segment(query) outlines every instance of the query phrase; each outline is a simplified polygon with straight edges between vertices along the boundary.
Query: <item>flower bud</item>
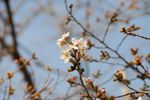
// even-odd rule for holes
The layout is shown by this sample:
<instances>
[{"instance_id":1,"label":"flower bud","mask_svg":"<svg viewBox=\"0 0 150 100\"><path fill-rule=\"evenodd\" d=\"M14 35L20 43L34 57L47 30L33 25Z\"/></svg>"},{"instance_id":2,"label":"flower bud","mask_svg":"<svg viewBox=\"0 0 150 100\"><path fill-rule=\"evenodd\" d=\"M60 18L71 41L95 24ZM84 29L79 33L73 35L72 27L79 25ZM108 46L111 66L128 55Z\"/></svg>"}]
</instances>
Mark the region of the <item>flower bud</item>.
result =
<instances>
[{"instance_id":1,"label":"flower bud","mask_svg":"<svg viewBox=\"0 0 150 100\"><path fill-rule=\"evenodd\" d=\"M14 76L14 73L12 72L7 72L7 78L10 79Z\"/></svg>"}]
</instances>

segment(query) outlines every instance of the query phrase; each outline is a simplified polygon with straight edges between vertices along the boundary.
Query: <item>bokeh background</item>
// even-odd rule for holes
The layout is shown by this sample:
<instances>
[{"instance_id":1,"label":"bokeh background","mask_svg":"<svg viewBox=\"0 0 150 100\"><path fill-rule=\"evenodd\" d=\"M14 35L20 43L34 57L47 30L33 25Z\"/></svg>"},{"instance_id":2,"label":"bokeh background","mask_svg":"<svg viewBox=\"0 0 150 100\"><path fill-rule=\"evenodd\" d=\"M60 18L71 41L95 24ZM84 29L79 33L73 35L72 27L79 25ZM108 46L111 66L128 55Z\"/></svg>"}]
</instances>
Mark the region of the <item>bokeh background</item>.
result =
<instances>
[{"instance_id":1,"label":"bokeh background","mask_svg":"<svg viewBox=\"0 0 150 100\"><path fill-rule=\"evenodd\" d=\"M34 72L34 78L36 85L37 89L41 89L48 76L51 81L50 85L51 89L51 92L49 96L50 100L62 100L65 96L73 93L79 89L71 88L67 82L66 83L67 78L73 76L77 76L77 72L69 73L68 74L67 69L70 65L69 63L65 64L63 60L60 59L60 48L56 44L57 39L60 38L63 33L70 32L72 37L80 37L83 31L76 23L72 21L67 23L68 14L65 7L64 0L10 0L11 9L13 13L13 17L17 34L17 40L19 45L18 49L22 56L27 59L31 57L33 52L35 52L38 60L32 62L28 69L31 73ZM150 0L68 0L68 4L73 4L73 11L74 15L82 25L83 25L90 31L94 33L97 37L102 38L108 24L109 20L109 13L116 11L119 12L119 19L120 21L110 26L106 39L106 43L112 48L116 48L118 44L125 35L119 32L121 25L126 27L134 24L142 28L136 33L150 38L150 27L149 29L150 21ZM93 80L95 84L99 84L100 88L105 88L108 94L115 95L119 95L129 90L123 86L116 82L113 82L113 74L119 69L123 69L124 67L117 65L111 65L103 63L91 62L91 63L82 61L82 64L85 69L85 77L90 77L99 70L102 75L97 79ZM121 47L120 46L119 52L123 57L129 61L134 58L130 53L130 48L139 48L139 55L148 54L150 49L150 41L149 41L134 37L129 37L125 39L125 40ZM11 84L15 89L15 94L11 96L11 100L22 100L24 93L23 89L25 82L23 76L21 72L17 72L14 76ZM14 71L17 67L17 66L12 59L9 53L5 55L0 54L0 77L7 78L6 73L9 71ZM3 24L3 16L6 20L7 16L3 0L0 0L0 36L5 39L6 42L11 45L12 41L11 37L9 33L9 28ZM100 56L100 50L93 48L88 53L94 57L98 59ZM129 79L135 78L136 73L129 69L125 71L126 75ZM8 84L7 80L5 83L0 86L0 99L4 98L3 97L5 88ZM136 87L136 89L139 89L143 83L141 80L134 80L131 86ZM70 100L76 100L80 98L79 94L76 95L68 99ZM108 62L117 63L123 63L122 61L113 59ZM101 46L94 39L90 38L93 43L97 46ZM46 69L47 65L51 67L53 71L49 72ZM5 50L0 42L0 51ZM112 51L108 51L109 53L113 55ZM150 80L146 82L150 84ZM147 63L146 66L150 66ZM45 95L44 93L41 95Z\"/></svg>"}]
</instances>

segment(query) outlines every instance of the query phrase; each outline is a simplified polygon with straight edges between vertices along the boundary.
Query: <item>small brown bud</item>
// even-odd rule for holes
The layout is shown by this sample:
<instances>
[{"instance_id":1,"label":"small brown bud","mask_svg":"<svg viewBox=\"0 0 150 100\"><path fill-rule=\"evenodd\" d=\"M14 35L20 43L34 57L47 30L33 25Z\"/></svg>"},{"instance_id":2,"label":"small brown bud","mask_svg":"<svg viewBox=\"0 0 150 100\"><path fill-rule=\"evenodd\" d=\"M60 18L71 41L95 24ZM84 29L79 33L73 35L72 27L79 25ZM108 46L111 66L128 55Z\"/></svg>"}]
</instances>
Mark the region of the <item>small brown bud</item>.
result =
<instances>
[{"instance_id":1,"label":"small brown bud","mask_svg":"<svg viewBox=\"0 0 150 100\"><path fill-rule=\"evenodd\" d=\"M32 55L32 59L36 59L35 60L37 59L36 54L37 53L33 53Z\"/></svg>"},{"instance_id":2,"label":"small brown bud","mask_svg":"<svg viewBox=\"0 0 150 100\"><path fill-rule=\"evenodd\" d=\"M26 65L31 65L31 62L30 61L26 61Z\"/></svg>"},{"instance_id":3,"label":"small brown bud","mask_svg":"<svg viewBox=\"0 0 150 100\"><path fill-rule=\"evenodd\" d=\"M75 70L75 68L76 67L72 66L68 68L68 72L71 72Z\"/></svg>"},{"instance_id":4,"label":"small brown bud","mask_svg":"<svg viewBox=\"0 0 150 100\"><path fill-rule=\"evenodd\" d=\"M135 55L135 60L137 65L141 65L142 63L142 62L138 55Z\"/></svg>"},{"instance_id":5,"label":"small brown bud","mask_svg":"<svg viewBox=\"0 0 150 100\"><path fill-rule=\"evenodd\" d=\"M92 89L94 89L94 85L92 80L88 79L86 81L87 86Z\"/></svg>"},{"instance_id":6,"label":"small brown bud","mask_svg":"<svg viewBox=\"0 0 150 100\"><path fill-rule=\"evenodd\" d=\"M126 33L126 31L125 27L121 26L120 32L122 32Z\"/></svg>"},{"instance_id":7,"label":"small brown bud","mask_svg":"<svg viewBox=\"0 0 150 100\"><path fill-rule=\"evenodd\" d=\"M28 92L32 92L34 88L32 85L28 84L27 84L25 88L25 91Z\"/></svg>"},{"instance_id":8,"label":"small brown bud","mask_svg":"<svg viewBox=\"0 0 150 100\"><path fill-rule=\"evenodd\" d=\"M20 57L14 61L19 65L24 65L26 63L26 59L22 58L24 57Z\"/></svg>"},{"instance_id":9,"label":"small brown bud","mask_svg":"<svg viewBox=\"0 0 150 100\"><path fill-rule=\"evenodd\" d=\"M66 81L70 84L75 84L77 80L77 77L72 77L70 78Z\"/></svg>"},{"instance_id":10,"label":"small brown bud","mask_svg":"<svg viewBox=\"0 0 150 100\"><path fill-rule=\"evenodd\" d=\"M33 95L32 99L35 100L39 100L40 96L40 93L39 92L35 92Z\"/></svg>"},{"instance_id":11,"label":"small brown bud","mask_svg":"<svg viewBox=\"0 0 150 100\"><path fill-rule=\"evenodd\" d=\"M115 11L112 15L111 20L111 22L116 22L117 20L117 16L120 15L116 12Z\"/></svg>"},{"instance_id":12,"label":"small brown bud","mask_svg":"<svg viewBox=\"0 0 150 100\"><path fill-rule=\"evenodd\" d=\"M115 12L112 14L112 18L116 18L119 14L118 12Z\"/></svg>"},{"instance_id":13,"label":"small brown bud","mask_svg":"<svg viewBox=\"0 0 150 100\"><path fill-rule=\"evenodd\" d=\"M138 51L138 48L135 49L135 51L132 47L130 50L131 50L132 55L136 55Z\"/></svg>"},{"instance_id":14,"label":"small brown bud","mask_svg":"<svg viewBox=\"0 0 150 100\"><path fill-rule=\"evenodd\" d=\"M130 61L131 66L132 65L135 65L137 63L135 62L137 61L134 60Z\"/></svg>"},{"instance_id":15,"label":"small brown bud","mask_svg":"<svg viewBox=\"0 0 150 100\"><path fill-rule=\"evenodd\" d=\"M10 79L14 76L14 73L12 72L7 72L7 78Z\"/></svg>"},{"instance_id":16,"label":"small brown bud","mask_svg":"<svg viewBox=\"0 0 150 100\"><path fill-rule=\"evenodd\" d=\"M112 96L111 95L110 100L115 100L115 98L116 97Z\"/></svg>"},{"instance_id":17,"label":"small brown bud","mask_svg":"<svg viewBox=\"0 0 150 100\"><path fill-rule=\"evenodd\" d=\"M46 70L50 72L52 71L52 68L50 66L46 66Z\"/></svg>"},{"instance_id":18,"label":"small brown bud","mask_svg":"<svg viewBox=\"0 0 150 100\"><path fill-rule=\"evenodd\" d=\"M106 51L101 51L100 59L103 60L108 60L109 58L110 57L108 52Z\"/></svg>"},{"instance_id":19,"label":"small brown bud","mask_svg":"<svg viewBox=\"0 0 150 100\"><path fill-rule=\"evenodd\" d=\"M70 20L71 22L71 18L69 16L65 18L65 23L66 25L69 24Z\"/></svg>"},{"instance_id":20,"label":"small brown bud","mask_svg":"<svg viewBox=\"0 0 150 100\"><path fill-rule=\"evenodd\" d=\"M122 82L124 78L123 75L123 73L122 72L118 70L114 75L114 81L117 81Z\"/></svg>"},{"instance_id":21,"label":"small brown bud","mask_svg":"<svg viewBox=\"0 0 150 100\"><path fill-rule=\"evenodd\" d=\"M89 38L87 41L88 49L91 49L94 45L90 40Z\"/></svg>"},{"instance_id":22,"label":"small brown bud","mask_svg":"<svg viewBox=\"0 0 150 100\"><path fill-rule=\"evenodd\" d=\"M85 93L83 93L79 96L81 96L81 98L87 97L89 96Z\"/></svg>"},{"instance_id":23,"label":"small brown bud","mask_svg":"<svg viewBox=\"0 0 150 100\"><path fill-rule=\"evenodd\" d=\"M15 91L15 89L10 86L9 89L9 95L13 95Z\"/></svg>"},{"instance_id":24,"label":"small brown bud","mask_svg":"<svg viewBox=\"0 0 150 100\"><path fill-rule=\"evenodd\" d=\"M87 34L84 30L81 34L83 37L87 35Z\"/></svg>"}]
</instances>

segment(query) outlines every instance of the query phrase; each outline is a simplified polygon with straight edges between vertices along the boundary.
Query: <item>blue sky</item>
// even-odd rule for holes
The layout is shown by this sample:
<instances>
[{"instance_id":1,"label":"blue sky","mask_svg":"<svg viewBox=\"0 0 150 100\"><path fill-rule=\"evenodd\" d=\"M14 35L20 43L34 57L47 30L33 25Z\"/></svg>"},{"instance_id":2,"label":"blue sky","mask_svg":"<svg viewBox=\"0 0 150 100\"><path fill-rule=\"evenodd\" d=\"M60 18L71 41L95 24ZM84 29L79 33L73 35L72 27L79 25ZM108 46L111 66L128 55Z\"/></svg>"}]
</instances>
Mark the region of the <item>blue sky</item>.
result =
<instances>
[{"instance_id":1,"label":"blue sky","mask_svg":"<svg viewBox=\"0 0 150 100\"><path fill-rule=\"evenodd\" d=\"M28 55L25 49L21 47L26 47L29 51L37 53L36 54L40 61L46 65L50 65L56 69L60 69L61 71L66 72L68 66L69 68L70 64L64 64L63 60L60 59L60 49L56 46L56 41L60 36L58 25L57 23L59 23L67 13L64 5L63 0L59 1L60 0L57 0L52 2L54 2L54 8L50 10L52 10L59 11L57 12L56 12L59 16L55 18L44 12L41 13L35 16L35 17L32 21L25 29L21 30L20 31L18 27L18 41L20 45L19 49L21 53L24 57L28 58L32 55ZM150 48L149 44L150 42L139 39L132 37L126 40L119 51L126 59L134 59L130 56L126 56L130 53L129 48L134 48L141 47L140 52L141 54L145 54L149 53ZM119 68L120 69L123 67L119 66L111 66L104 64L91 63L90 65L89 63L90 69L90 73L91 73L97 70L101 70L101 71L105 76L100 78L100 79L95 82L96 84L100 84L104 82ZM32 10L36 9L39 5L34 2L34 0L30 0L32 1L27 1L18 11L14 16L15 22L23 22L23 19L27 18L32 15ZM135 24L141 27L140 31L137 32L141 34L141 35L150 37L150 30L149 25L150 19L149 15L143 17L135 19L136 20L131 21L129 25ZM108 34L109 34L106 40L108 45L114 48L115 48L117 44L121 39L123 35L122 36L120 32L119 34L120 26L125 25L121 23L116 25L114 30L111 26L112 31L109 31ZM37 65L33 63L32 69L34 70L36 76L36 80L38 84L38 88L43 85L44 80L46 80L48 73L46 72L41 68L37 67ZM11 61L9 57L6 57L5 61L0 65L2 66L0 70L4 70L3 71L0 75L5 76L7 71L9 70L13 70L17 67ZM119 85L117 83L109 82L109 83L99 87L108 89L108 93L113 94L119 94L121 90L113 91L117 89ZM93 31L100 36L99 31L103 33L106 28L106 27L105 23L101 23L96 26L92 23L93 24L92 28L97 28L97 30ZM66 90L69 85L68 85L65 81L58 85L55 92L56 92L63 91L59 94L64 94ZM22 76L19 72L15 76L16 78L14 82L12 83L15 87L22 88L22 86L20 86L20 82L23 83ZM84 8L81 8L76 11L75 10L75 15L81 22L84 18ZM114 1L113 3L111 0L107 0L109 3L109 5L102 4L102 9L104 6L105 10L112 9L111 5L117 6L119 4ZM100 51L95 49L90 51L91 55L98 57ZM80 28L76 25L71 23L68 27L70 28L77 29L76 32L80 33L81 30L76 28ZM103 12L99 12L98 8L99 8L98 4L95 8L95 13L96 15L103 14ZM55 80L58 76L52 73L50 76L50 78ZM14 100L16 100L15 96L19 100L20 95L19 91L17 91L19 94L14 95ZM132 76L132 75L131 70L127 71L127 76ZM16 1L16 0L12 0L11 4L15 7ZM70 73L71 76L76 75L75 71L74 73ZM133 85L137 82L140 80L136 80ZM75 1L71 0L72 4L73 3ZM93 21L92 17L91 19L91 23ZM103 29L98 29L98 26L99 27ZM87 0L83 0L84 3ZM42 4L46 6L46 3ZM8 68L7 66L12 66ZM63 79L63 77L59 79ZM1 7L1 2L0 5Z\"/></svg>"}]
</instances>

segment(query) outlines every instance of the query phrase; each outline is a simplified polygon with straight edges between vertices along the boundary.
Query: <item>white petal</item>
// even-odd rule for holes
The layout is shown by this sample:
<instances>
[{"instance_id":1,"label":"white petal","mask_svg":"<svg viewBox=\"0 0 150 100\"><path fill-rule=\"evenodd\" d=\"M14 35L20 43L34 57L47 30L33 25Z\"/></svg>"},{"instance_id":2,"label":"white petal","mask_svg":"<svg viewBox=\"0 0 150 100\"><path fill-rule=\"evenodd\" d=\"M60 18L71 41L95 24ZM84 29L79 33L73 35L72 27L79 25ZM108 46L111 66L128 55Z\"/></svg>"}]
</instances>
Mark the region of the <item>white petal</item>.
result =
<instances>
[{"instance_id":1,"label":"white petal","mask_svg":"<svg viewBox=\"0 0 150 100\"><path fill-rule=\"evenodd\" d=\"M69 31L68 33L67 31L66 36L69 37L70 35Z\"/></svg>"},{"instance_id":2,"label":"white petal","mask_svg":"<svg viewBox=\"0 0 150 100\"><path fill-rule=\"evenodd\" d=\"M136 100L142 100L142 97L140 97Z\"/></svg>"}]
</instances>

